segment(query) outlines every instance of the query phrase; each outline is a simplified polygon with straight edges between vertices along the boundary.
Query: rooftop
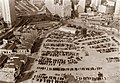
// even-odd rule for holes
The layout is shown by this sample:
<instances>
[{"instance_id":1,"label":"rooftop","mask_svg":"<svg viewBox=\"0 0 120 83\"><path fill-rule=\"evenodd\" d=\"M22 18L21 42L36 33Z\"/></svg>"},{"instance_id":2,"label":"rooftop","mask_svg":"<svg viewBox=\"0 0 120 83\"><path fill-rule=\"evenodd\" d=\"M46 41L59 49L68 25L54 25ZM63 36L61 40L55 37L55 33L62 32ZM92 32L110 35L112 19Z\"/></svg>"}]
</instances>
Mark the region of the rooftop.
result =
<instances>
[{"instance_id":1,"label":"rooftop","mask_svg":"<svg viewBox=\"0 0 120 83\"><path fill-rule=\"evenodd\" d=\"M2 49L11 50L12 50L16 48L16 44L12 43L10 43L6 44L6 46Z\"/></svg>"},{"instance_id":2,"label":"rooftop","mask_svg":"<svg viewBox=\"0 0 120 83\"><path fill-rule=\"evenodd\" d=\"M23 55L14 55L10 57L8 58L10 59L8 59L6 64L5 64L4 68L13 68L18 67L16 68L21 68L21 67L23 63L21 60L24 60L22 61L27 62L27 56Z\"/></svg>"},{"instance_id":3,"label":"rooftop","mask_svg":"<svg viewBox=\"0 0 120 83\"><path fill-rule=\"evenodd\" d=\"M4 68L15 68L16 67L21 68L22 64L22 63L19 58L14 58L11 60L12 59L8 59L8 61L5 65Z\"/></svg>"}]
</instances>

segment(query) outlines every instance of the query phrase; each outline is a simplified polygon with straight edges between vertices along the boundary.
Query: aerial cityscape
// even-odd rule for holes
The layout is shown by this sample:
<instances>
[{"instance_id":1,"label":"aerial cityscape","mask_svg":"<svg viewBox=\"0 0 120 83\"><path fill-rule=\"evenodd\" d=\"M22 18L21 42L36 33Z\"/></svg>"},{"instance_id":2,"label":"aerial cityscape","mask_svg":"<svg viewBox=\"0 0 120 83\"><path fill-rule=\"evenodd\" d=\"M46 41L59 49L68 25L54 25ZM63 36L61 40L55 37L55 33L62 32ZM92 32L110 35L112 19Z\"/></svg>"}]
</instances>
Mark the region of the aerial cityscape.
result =
<instances>
[{"instance_id":1,"label":"aerial cityscape","mask_svg":"<svg viewBox=\"0 0 120 83\"><path fill-rule=\"evenodd\" d=\"M120 83L120 0L0 0L0 83Z\"/></svg>"}]
</instances>

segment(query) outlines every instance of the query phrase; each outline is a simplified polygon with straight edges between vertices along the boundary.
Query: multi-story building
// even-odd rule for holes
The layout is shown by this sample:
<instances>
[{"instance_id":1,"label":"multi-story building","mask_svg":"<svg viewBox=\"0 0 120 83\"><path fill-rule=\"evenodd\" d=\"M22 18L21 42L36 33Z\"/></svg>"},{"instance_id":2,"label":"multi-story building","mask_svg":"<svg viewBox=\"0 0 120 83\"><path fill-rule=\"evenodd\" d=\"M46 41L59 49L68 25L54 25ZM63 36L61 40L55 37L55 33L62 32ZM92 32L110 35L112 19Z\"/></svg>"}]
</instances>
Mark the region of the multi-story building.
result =
<instances>
[{"instance_id":1,"label":"multi-story building","mask_svg":"<svg viewBox=\"0 0 120 83\"><path fill-rule=\"evenodd\" d=\"M114 16L116 17L120 17L120 0L116 0L115 11Z\"/></svg>"},{"instance_id":2,"label":"multi-story building","mask_svg":"<svg viewBox=\"0 0 120 83\"><path fill-rule=\"evenodd\" d=\"M71 16L71 10L72 12L71 5L71 0L45 0L45 5L50 12L54 15L56 15L56 14L60 16L61 17Z\"/></svg>"},{"instance_id":3,"label":"multi-story building","mask_svg":"<svg viewBox=\"0 0 120 83\"><path fill-rule=\"evenodd\" d=\"M85 9L85 4L86 0L79 0L78 5L78 13L84 13Z\"/></svg>"},{"instance_id":4,"label":"multi-story building","mask_svg":"<svg viewBox=\"0 0 120 83\"><path fill-rule=\"evenodd\" d=\"M2 17L2 9L0 4L0 17ZM1 5L1 1L0 3Z\"/></svg>"},{"instance_id":5,"label":"multi-story building","mask_svg":"<svg viewBox=\"0 0 120 83\"><path fill-rule=\"evenodd\" d=\"M3 16L4 20L8 25L10 27L15 23L16 19L15 6L15 0L0 0L1 2L2 14L2 18Z\"/></svg>"}]
</instances>

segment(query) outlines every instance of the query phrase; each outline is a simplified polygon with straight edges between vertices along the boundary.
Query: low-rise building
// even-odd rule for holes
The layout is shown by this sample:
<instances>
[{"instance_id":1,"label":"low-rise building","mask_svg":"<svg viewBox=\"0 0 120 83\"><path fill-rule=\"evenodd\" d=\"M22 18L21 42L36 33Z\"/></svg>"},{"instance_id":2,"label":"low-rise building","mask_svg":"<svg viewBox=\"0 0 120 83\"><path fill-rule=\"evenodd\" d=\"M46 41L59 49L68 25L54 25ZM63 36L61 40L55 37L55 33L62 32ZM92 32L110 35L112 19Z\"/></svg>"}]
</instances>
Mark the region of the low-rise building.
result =
<instances>
[{"instance_id":1,"label":"low-rise building","mask_svg":"<svg viewBox=\"0 0 120 83\"><path fill-rule=\"evenodd\" d=\"M14 55L8 58L6 64L5 62L4 66L0 71L0 76L1 74L0 79L2 81L15 83L16 77L18 77L20 74L22 70L27 62L27 56L23 55Z\"/></svg>"},{"instance_id":2,"label":"low-rise building","mask_svg":"<svg viewBox=\"0 0 120 83\"><path fill-rule=\"evenodd\" d=\"M8 43L4 44L4 47L2 43L1 47L3 48L0 48L0 54L8 55L15 54L21 54L30 55L31 54L32 44L28 42L27 44L21 44L21 42L17 39L17 40L12 41L14 42L6 42ZM25 43L24 41L23 43ZM33 43L33 42L32 41L32 43ZM31 45L30 46L30 44L31 44Z\"/></svg>"},{"instance_id":3,"label":"low-rise building","mask_svg":"<svg viewBox=\"0 0 120 83\"><path fill-rule=\"evenodd\" d=\"M16 49L16 54L21 54L30 55L31 53L31 49L27 48L20 48Z\"/></svg>"},{"instance_id":4,"label":"low-rise building","mask_svg":"<svg viewBox=\"0 0 120 83\"><path fill-rule=\"evenodd\" d=\"M0 45L0 54L8 55L12 54L12 50L15 48L15 44L12 43L8 43L8 41L4 39L3 38L3 43L4 44Z\"/></svg>"}]
</instances>

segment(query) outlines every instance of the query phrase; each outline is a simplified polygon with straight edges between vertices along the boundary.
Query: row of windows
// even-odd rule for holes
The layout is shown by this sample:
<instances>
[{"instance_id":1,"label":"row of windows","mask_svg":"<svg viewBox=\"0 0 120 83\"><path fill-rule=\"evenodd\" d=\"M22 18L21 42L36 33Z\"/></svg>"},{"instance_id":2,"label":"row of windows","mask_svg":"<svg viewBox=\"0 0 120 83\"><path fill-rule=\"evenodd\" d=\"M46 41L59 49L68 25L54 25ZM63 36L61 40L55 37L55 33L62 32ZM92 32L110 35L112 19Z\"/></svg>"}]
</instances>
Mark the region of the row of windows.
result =
<instances>
[{"instance_id":1,"label":"row of windows","mask_svg":"<svg viewBox=\"0 0 120 83\"><path fill-rule=\"evenodd\" d=\"M11 54L15 53L20 54L30 54L32 52L29 50L21 50L19 49L15 51L9 50L1 50L0 54L1 53L2 54L8 55L6 54Z\"/></svg>"}]
</instances>

